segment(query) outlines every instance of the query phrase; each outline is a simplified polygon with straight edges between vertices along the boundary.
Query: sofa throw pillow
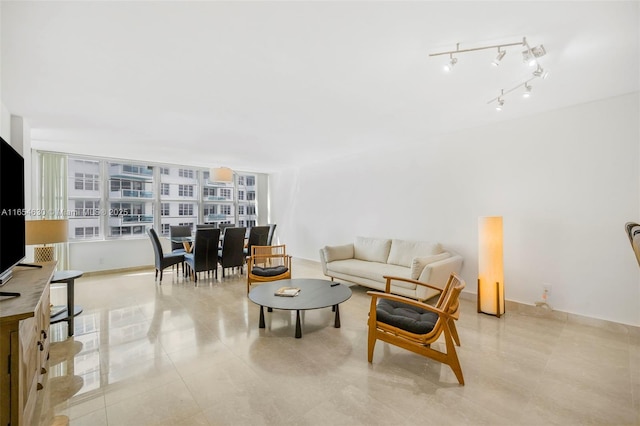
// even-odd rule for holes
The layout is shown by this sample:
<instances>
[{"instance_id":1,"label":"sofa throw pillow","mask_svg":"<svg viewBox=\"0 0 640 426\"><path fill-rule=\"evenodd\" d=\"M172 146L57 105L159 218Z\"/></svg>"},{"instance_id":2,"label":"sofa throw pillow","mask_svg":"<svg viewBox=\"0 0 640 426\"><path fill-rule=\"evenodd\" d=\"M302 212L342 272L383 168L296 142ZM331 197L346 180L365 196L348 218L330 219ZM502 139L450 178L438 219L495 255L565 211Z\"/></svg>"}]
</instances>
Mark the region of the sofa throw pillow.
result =
<instances>
[{"instance_id":1,"label":"sofa throw pillow","mask_svg":"<svg viewBox=\"0 0 640 426\"><path fill-rule=\"evenodd\" d=\"M338 260L352 259L354 256L354 244L345 244L347 245L333 246L325 246L323 250L326 262L332 262Z\"/></svg>"},{"instance_id":2,"label":"sofa throw pillow","mask_svg":"<svg viewBox=\"0 0 640 426\"><path fill-rule=\"evenodd\" d=\"M386 263L391 245L391 240L387 239L383 239L362 237L357 237L354 246L354 258L356 259L375 262Z\"/></svg>"},{"instance_id":3,"label":"sofa throw pillow","mask_svg":"<svg viewBox=\"0 0 640 426\"><path fill-rule=\"evenodd\" d=\"M418 280L426 266L430 264L447 258L451 256L450 253L445 252L445 253L422 257L417 257L413 259L411 267L411 279Z\"/></svg>"},{"instance_id":4,"label":"sofa throw pillow","mask_svg":"<svg viewBox=\"0 0 640 426\"><path fill-rule=\"evenodd\" d=\"M407 240L393 239L391 245L389 256L387 263L408 267L411 267L414 258L428 256L442 253L442 246L438 243L433 243Z\"/></svg>"}]
</instances>

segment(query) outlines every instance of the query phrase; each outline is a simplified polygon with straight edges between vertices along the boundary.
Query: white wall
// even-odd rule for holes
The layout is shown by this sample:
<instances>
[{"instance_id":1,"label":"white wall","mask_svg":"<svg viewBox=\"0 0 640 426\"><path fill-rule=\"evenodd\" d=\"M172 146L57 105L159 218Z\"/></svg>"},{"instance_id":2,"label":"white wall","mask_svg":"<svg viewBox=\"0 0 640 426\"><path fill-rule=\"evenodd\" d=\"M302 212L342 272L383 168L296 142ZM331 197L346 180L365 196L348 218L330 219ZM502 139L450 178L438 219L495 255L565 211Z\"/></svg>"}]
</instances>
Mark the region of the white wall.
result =
<instances>
[{"instance_id":1,"label":"white wall","mask_svg":"<svg viewBox=\"0 0 640 426\"><path fill-rule=\"evenodd\" d=\"M528 304L540 299L543 283L552 284L550 303L556 310L633 325L640 325L640 272L623 228L626 221L640 221L640 172L639 97L636 93L540 115L440 137L426 141L424 145L398 151L376 152L276 174L270 177L271 220L278 224L279 236L293 256L317 260L320 246L352 242L357 235L437 241L461 253L465 259L462 275L467 283L466 291L475 293L477 274L477 217L501 214L504 218L504 251L506 299Z\"/></svg>"},{"instance_id":2,"label":"white wall","mask_svg":"<svg viewBox=\"0 0 640 426\"><path fill-rule=\"evenodd\" d=\"M69 243L69 255L70 269L81 270L85 272L92 272L154 265L154 252L150 239L147 237L134 239L120 240L88 241L87 242ZM170 252L170 242L162 237L161 240L165 252Z\"/></svg>"}]
</instances>

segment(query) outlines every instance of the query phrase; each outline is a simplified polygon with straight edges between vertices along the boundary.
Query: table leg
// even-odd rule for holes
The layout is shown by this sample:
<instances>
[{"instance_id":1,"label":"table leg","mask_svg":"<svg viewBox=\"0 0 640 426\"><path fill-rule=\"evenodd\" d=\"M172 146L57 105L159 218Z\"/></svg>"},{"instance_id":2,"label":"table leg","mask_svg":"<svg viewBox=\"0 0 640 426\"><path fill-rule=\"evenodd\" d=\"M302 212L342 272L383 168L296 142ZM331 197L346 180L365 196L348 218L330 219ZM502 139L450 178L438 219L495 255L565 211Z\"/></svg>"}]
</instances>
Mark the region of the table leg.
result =
<instances>
[{"instance_id":1,"label":"table leg","mask_svg":"<svg viewBox=\"0 0 640 426\"><path fill-rule=\"evenodd\" d=\"M296 310L296 326L295 337L298 338L302 338L301 327L300 310Z\"/></svg>"},{"instance_id":2,"label":"table leg","mask_svg":"<svg viewBox=\"0 0 640 426\"><path fill-rule=\"evenodd\" d=\"M67 283L67 306L68 320L67 318L68 326L68 335L69 337L74 335L74 328L75 330L74 321L75 316L74 313L75 308L74 297L75 292L74 289L74 279L70 279Z\"/></svg>"},{"instance_id":3,"label":"table leg","mask_svg":"<svg viewBox=\"0 0 640 426\"><path fill-rule=\"evenodd\" d=\"M263 306L260 306L260 311L259 324L259 328L265 328L264 307L263 309Z\"/></svg>"},{"instance_id":4,"label":"table leg","mask_svg":"<svg viewBox=\"0 0 640 426\"><path fill-rule=\"evenodd\" d=\"M340 322L339 309L339 305L334 305L335 311L335 318L334 327L336 328L340 328L341 326Z\"/></svg>"}]
</instances>

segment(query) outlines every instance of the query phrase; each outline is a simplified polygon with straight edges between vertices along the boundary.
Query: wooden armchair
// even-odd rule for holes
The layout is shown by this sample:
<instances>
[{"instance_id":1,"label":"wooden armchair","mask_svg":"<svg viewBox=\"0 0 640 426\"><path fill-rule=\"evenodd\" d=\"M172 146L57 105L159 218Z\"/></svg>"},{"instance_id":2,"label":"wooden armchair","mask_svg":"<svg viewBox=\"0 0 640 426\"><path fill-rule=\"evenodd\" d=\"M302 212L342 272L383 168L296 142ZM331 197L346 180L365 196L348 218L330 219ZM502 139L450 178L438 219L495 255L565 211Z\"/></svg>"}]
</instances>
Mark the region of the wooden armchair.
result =
<instances>
[{"instance_id":1,"label":"wooden armchair","mask_svg":"<svg viewBox=\"0 0 640 426\"><path fill-rule=\"evenodd\" d=\"M388 293L393 280L408 282L435 288L425 283L404 278L385 276L386 282L386 293L371 291L367 293L372 296L370 308L368 327L368 361L372 362L376 340L380 340L430 358L450 366L461 385L465 385L462 372L454 345L461 346L454 322L459 316L459 295L465 286L464 282L457 274L452 273L437 302L434 306L412 299ZM431 344L437 341L443 334L446 346L446 353L433 348Z\"/></svg>"},{"instance_id":2,"label":"wooden armchair","mask_svg":"<svg viewBox=\"0 0 640 426\"><path fill-rule=\"evenodd\" d=\"M286 254L286 245L266 246L257 246L255 245L251 247L251 255L247 260L248 267L247 278L247 292L248 294L252 283L267 282L278 280L291 278L291 256Z\"/></svg>"}]
</instances>

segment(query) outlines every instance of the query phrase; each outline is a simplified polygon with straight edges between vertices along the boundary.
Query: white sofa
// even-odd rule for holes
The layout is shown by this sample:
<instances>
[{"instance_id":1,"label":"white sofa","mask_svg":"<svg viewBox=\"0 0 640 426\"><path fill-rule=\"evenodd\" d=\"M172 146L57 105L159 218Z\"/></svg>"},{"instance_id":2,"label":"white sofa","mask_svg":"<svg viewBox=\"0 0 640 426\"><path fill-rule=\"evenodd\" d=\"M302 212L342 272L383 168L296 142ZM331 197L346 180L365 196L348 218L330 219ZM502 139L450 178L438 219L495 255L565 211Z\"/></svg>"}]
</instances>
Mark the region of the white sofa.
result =
<instances>
[{"instance_id":1,"label":"white sofa","mask_svg":"<svg viewBox=\"0 0 640 426\"><path fill-rule=\"evenodd\" d=\"M343 280L379 290L385 291L385 275L407 278L424 282L442 289L452 272L460 273L463 261L461 256L449 250L444 250L440 244L409 240L357 237L354 243L336 246L326 246L320 250L320 260L324 274L332 279ZM426 300L440 294L438 291L414 284L396 281L391 287L392 293L420 300Z\"/></svg>"}]
</instances>

